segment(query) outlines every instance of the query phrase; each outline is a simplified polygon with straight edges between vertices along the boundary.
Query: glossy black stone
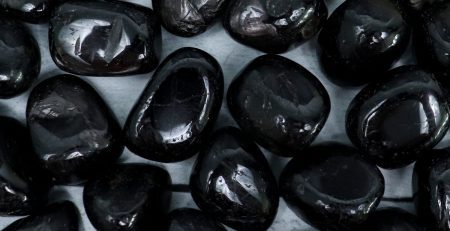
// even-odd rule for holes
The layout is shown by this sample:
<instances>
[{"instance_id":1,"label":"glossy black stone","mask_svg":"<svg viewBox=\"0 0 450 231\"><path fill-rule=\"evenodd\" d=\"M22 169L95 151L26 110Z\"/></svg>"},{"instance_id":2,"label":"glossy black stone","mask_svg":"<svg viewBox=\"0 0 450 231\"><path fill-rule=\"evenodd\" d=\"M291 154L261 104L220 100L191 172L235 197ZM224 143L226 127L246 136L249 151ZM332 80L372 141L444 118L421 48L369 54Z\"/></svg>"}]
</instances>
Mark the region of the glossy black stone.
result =
<instances>
[{"instance_id":1,"label":"glossy black stone","mask_svg":"<svg viewBox=\"0 0 450 231\"><path fill-rule=\"evenodd\" d=\"M273 55L264 55L252 61L237 77L231 84L228 91L227 100L230 112L236 121L246 134L254 139L260 144L274 153L284 156L293 156L312 142L324 126L330 111L330 100L327 91L316 77L302 66L284 57Z\"/></svg>"},{"instance_id":2,"label":"glossy black stone","mask_svg":"<svg viewBox=\"0 0 450 231\"><path fill-rule=\"evenodd\" d=\"M364 224L357 230L372 231L427 231L426 227L421 223L419 222L419 218L401 209L393 207L389 207L387 208L383 208L374 212Z\"/></svg>"},{"instance_id":3,"label":"glossy black stone","mask_svg":"<svg viewBox=\"0 0 450 231\"><path fill-rule=\"evenodd\" d=\"M124 231L139 230L156 230L163 225L170 205L171 193L170 191L171 181L170 175L164 170L158 167L142 164L122 164L116 166L104 174L86 183L83 194L83 200L87 215L94 227L98 230L120 230Z\"/></svg>"},{"instance_id":4,"label":"glossy black stone","mask_svg":"<svg viewBox=\"0 0 450 231\"><path fill-rule=\"evenodd\" d=\"M193 1L189 0L153 0L153 7L157 13L163 26L170 32L176 35L186 37L190 37L204 32L213 21L213 20L217 18L222 9L224 8L226 0L197 0Z\"/></svg>"},{"instance_id":5,"label":"glossy black stone","mask_svg":"<svg viewBox=\"0 0 450 231\"><path fill-rule=\"evenodd\" d=\"M424 11L436 4L447 1L448 0L398 0L398 2L404 12L404 14L410 24L413 23L417 22L420 17L420 14Z\"/></svg>"},{"instance_id":6,"label":"glossy black stone","mask_svg":"<svg viewBox=\"0 0 450 231\"><path fill-rule=\"evenodd\" d=\"M0 0L0 12L9 16L10 17L14 17L27 22L34 23L41 23L46 21L49 17L51 11L54 4L57 0Z\"/></svg>"},{"instance_id":7,"label":"glossy black stone","mask_svg":"<svg viewBox=\"0 0 450 231\"><path fill-rule=\"evenodd\" d=\"M375 211L384 193L384 178L377 167L361 158L359 151L350 147L333 143L328 143L306 149L299 155L293 158L284 169L280 177L280 191L290 208L302 219L321 230L351 230L366 220L371 213Z\"/></svg>"},{"instance_id":8,"label":"glossy black stone","mask_svg":"<svg viewBox=\"0 0 450 231\"><path fill-rule=\"evenodd\" d=\"M90 85L79 78L68 75L60 75L43 81L33 89L28 100L26 115L34 149L41 165L50 173L53 181L58 184L78 184L106 169L120 156L123 150L121 128L114 116L104 101Z\"/></svg>"},{"instance_id":9,"label":"glossy black stone","mask_svg":"<svg viewBox=\"0 0 450 231\"><path fill-rule=\"evenodd\" d=\"M180 209L177 209L170 212L168 222L167 231L226 231L226 229L220 224L215 221L210 217L209 217L204 213L199 210L188 208L184 208Z\"/></svg>"},{"instance_id":10,"label":"glossy black stone","mask_svg":"<svg viewBox=\"0 0 450 231\"><path fill-rule=\"evenodd\" d=\"M449 107L443 91L431 72L426 71L414 66L404 66L385 73L386 79L366 86L352 101L347 112L346 127L348 136L353 143L362 150L363 154L383 168L396 168L405 166L414 162L423 150L431 148L442 139L449 127Z\"/></svg>"},{"instance_id":11,"label":"glossy black stone","mask_svg":"<svg viewBox=\"0 0 450 231\"><path fill-rule=\"evenodd\" d=\"M278 207L279 199L277 184L266 159L258 147L236 128L227 127L216 132L211 141L200 153L198 158L193 168L190 180L191 193L194 200L199 207L208 214L214 217L223 223L237 230L266 230L272 223L276 215Z\"/></svg>"},{"instance_id":12,"label":"glossy black stone","mask_svg":"<svg viewBox=\"0 0 450 231\"><path fill-rule=\"evenodd\" d=\"M233 38L246 45L268 53L282 53L310 39L320 30L328 15L328 11L323 0L236 0L230 2L224 18L224 26Z\"/></svg>"},{"instance_id":13,"label":"glossy black stone","mask_svg":"<svg viewBox=\"0 0 450 231\"><path fill-rule=\"evenodd\" d=\"M404 52L410 40L410 29L403 17L399 9L393 0L347 0L336 9L325 24L319 35L318 41L321 48L321 62L330 79L336 84L345 86L352 85L359 85L379 79L381 73L389 69L392 65Z\"/></svg>"},{"instance_id":14,"label":"glossy black stone","mask_svg":"<svg viewBox=\"0 0 450 231\"><path fill-rule=\"evenodd\" d=\"M51 55L58 67L68 72L81 75L102 76L127 75L132 74L147 73L153 70L158 64L161 47L161 30L157 18L151 9L130 3L112 0L92 0L88 1L80 0L71 0L58 5L52 13L49 34Z\"/></svg>"},{"instance_id":15,"label":"glossy black stone","mask_svg":"<svg viewBox=\"0 0 450 231\"><path fill-rule=\"evenodd\" d=\"M52 204L48 206L41 211L37 213L27 217L19 219L6 227L3 231L25 231L29 230L40 231L80 231L80 218L79 211L73 203L68 201L65 201Z\"/></svg>"},{"instance_id":16,"label":"glossy black stone","mask_svg":"<svg viewBox=\"0 0 450 231\"><path fill-rule=\"evenodd\" d=\"M218 115L221 106L223 95L223 74L220 66L214 58L205 52L195 48L182 48L169 55L158 68L131 112L124 127L126 146L133 152L147 159L163 162L174 162L183 160L192 156L197 152L208 137Z\"/></svg>"},{"instance_id":17,"label":"glossy black stone","mask_svg":"<svg viewBox=\"0 0 450 231\"><path fill-rule=\"evenodd\" d=\"M39 47L36 41L29 31L20 23L12 19L0 16L0 68L0 98L7 98L15 96L23 92L28 89L39 74L40 70L41 62Z\"/></svg>"}]
</instances>

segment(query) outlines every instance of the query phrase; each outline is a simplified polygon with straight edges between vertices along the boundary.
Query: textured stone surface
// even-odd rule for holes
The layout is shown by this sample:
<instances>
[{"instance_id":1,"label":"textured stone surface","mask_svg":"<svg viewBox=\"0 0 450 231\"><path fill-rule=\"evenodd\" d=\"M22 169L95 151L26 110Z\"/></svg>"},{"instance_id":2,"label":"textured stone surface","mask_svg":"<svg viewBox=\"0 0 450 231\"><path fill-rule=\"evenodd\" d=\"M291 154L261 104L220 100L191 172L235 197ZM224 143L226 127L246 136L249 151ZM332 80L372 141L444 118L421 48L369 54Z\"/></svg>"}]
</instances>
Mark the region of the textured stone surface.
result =
<instances>
[{"instance_id":1,"label":"textured stone surface","mask_svg":"<svg viewBox=\"0 0 450 231\"><path fill-rule=\"evenodd\" d=\"M177 209L170 212L168 222L167 230L170 231L226 231L226 229L219 223L215 221L210 217L209 217L204 213L199 210L188 208L180 208L182 209Z\"/></svg>"},{"instance_id":2,"label":"textured stone surface","mask_svg":"<svg viewBox=\"0 0 450 231\"><path fill-rule=\"evenodd\" d=\"M49 19L50 12L54 5L57 0L0 0L0 12L9 16L32 23L40 23L44 22Z\"/></svg>"}]
</instances>

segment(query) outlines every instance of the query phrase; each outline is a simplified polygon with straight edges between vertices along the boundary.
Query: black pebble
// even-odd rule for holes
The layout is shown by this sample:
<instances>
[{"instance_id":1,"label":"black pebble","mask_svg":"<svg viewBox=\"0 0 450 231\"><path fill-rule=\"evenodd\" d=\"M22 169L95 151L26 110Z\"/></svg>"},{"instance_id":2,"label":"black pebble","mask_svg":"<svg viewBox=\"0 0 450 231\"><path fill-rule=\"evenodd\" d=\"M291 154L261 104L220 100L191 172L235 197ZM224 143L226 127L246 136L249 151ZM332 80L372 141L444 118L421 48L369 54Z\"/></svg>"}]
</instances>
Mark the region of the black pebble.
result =
<instances>
[{"instance_id":1,"label":"black pebble","mask_svg":"<svg viewBox=\"0 0 450 231\"><path fill-rule=\"evenodd\" d=\"M418 217L403 210L399 208L390 207L380 209L373 213L367 221L361 226L359 230L370 231L427 231L426 227L420 222Z\"/></svg>"},{"instance_id":2,"label":"black pebble","mask_svg":"<svg viewBox=\"0 0 450 231\"><path fill-rule=\"evenodd\" d=\"M13 17L30 23L43 23L47 21L55 3L59 0L2 0L0 4L0 12L9 16L9 17Z\"/></svg>"},{"instance_id":3,"label":"black pebble","mask_svg":"<svg viewBox=\"0 0 450 231\"><path fill-rule=\"evenodd\" d=\"M170 212L169 214L167 231L226 231L226 229L219 223L215 221L210 217L206 214L197 209L185 208L180 208L182 209L177 209Z\"/></svg>"}]
</instances>

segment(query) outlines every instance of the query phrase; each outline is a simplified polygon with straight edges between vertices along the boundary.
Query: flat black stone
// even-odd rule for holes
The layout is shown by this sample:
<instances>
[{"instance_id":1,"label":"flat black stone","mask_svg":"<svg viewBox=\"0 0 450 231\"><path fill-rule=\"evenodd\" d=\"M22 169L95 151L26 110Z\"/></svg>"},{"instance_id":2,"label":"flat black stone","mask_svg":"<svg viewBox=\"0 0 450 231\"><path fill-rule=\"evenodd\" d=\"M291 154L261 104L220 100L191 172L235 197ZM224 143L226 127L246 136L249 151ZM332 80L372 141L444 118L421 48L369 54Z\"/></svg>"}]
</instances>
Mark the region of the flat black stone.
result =
<instances>
[{"instance_id":1,"label":"flat black stone","mask_svg":"<svg viewBox=\"0 0 450 231\"><path fill-rule=\"evenodd\" d=\"M167 231L226 231L226 229L219 223L215 221L210 217L209 217L204 213L199 210L190 208L183 208L174 210L169 213Z\"/></svg>"},{"instance_id":2,"label":"flat black stone","mask_svg":"<svg viewBox=\"0 0 450 231\"><path fill-rule=\"evenodd\" d=\"M104 170L121 155L123 149L121 128L110 109L96 91L89 84L74 76L66 75L60 75L41 82L33 89L28 100L26 115L34 149L41 165L50 173L53 181L58 184L78 184Z\"/></svg>"},{"instance_id":3,"label":"flat black stone","mask_svg":"<svg viewBox=\"0 0 450 231\"><path fill-rule=\"evenodd\" d=\"M160 25L155 15L151 9L130 3L112 0L93 0L87 1L81 0L66 1L55 8L50 19L49 44L51 55L58 67L68 72L81 75L104 76L127 75L151 72L158 64L161 47L161 36Z\"/></svg>"},{"instance_id":4,"label":"flat black stone","mask_svg":"<svg viewBox=\"0 0 450 231\"><path fill-rule=\"evenodd\" d=\"M348 109L346 123L347 133L351 141L362 150L363 154L383 168L396 168L405 166L414 162L423 150L431 148L442 139L449 127L449 107L443 91L431 72L426 71L414 66L406 66L392 70L385 74L386 79L366 86L353 100Z\"/></svg>"},{"instance_id":5,"label":"flat black stone","mask_svg":"<svg viewBox=\"0 0 450 231\"><path fill-rule=\"evenodd\" d=\"M319 35L318 41L321 48L321 62L330 79L336 84L345 86L352 85L359 85L377 80L381 73L388 70L392 65L404 52L410 40L410 29L403 17L399 9L392 0L347 0L336 9L325 24Z\"/></svg>"},{"instance_id":6,"label":"flat black stone","mask_svg":"<svg viewBox=\"0 0 450 231\"><path fill-rule=\"evenodd\" d=\"M247 135L272 152L284 156L293 156L312 142L324 126L330 111L330 100L327 91L318 79L302 66L284 57L273 55L264 55L254 60L234 79L229 88L227 97L228 107L235 120Z\"/></svg>"},{"instance_id":7,"label":"flat black stone","mask_svg":"<svg viewBox=\"0 0 450 231\"><path fill-rule=\"evenodd\" d=\"M98 230L120 230L124 231L129 230L160 230L165 221L170 204L171 194L170 190L171 182L170 175L164 170L158 167L142 164L121 164L111 168L111 170L86 183L83 194L83 200L87 215L94 227Z\"/></svg>"},{"instance_id":8,"label":"flat black stone","mask_svg":"<svg viewBox=\"0 0 450 231\"><path fill-rule=\"evenodd\" d=\"M236 128L226 127L215 133L210 143L200 153L193 169L190 180L191 193L194 200L199 207L208 214L234 229L250 231L257 230L267 230L272 223L277 213L279 198L277 185L268 163L259 148Z\"/></svg>"},{"instance_id":9,"label":"flat black stone","mask_svg":"<svg viewBox=\"0 0 450 231\"><path fill-rule=\"evenodd\" d=\"M403 210L399 208L391 207L386 207L388 208L383 208L373 213L369 218L358 230L371 231L427 231L426 227L420 222L418 217Z\"/></svg>"},{"instance_id":10,"label":"flat black stone","mask_svg":"<svg viewBox=\"0 0 450 231\"><path fill-rule=\"evenodd\" d=\"M310 39L320 30L328 15L328 11L323 0L235 0L230 2L223 21L224 27L234 39L246 45L268 53L282 53Z\"/></svg>"},{"instance_id":11,"label":"flat black stone","mask_svg":"<svg viewBox=\"0 0 450 231\"><path fill-rule=\"evenodd\" d=\"M54 4L57 0L2 0L0 4L0 13L8 15L9 17L13 17L30 23L42 23L48 20L50 13L53 8Z\"/></svg>"},{"instance_id":12,"label":"flat black stone","mask_svg":"<svg viewBox=\"0 0 450 231\"><path fill-rule=\"evenodd\" d=\"M192 156L199 151L200 147L205 143L216 120L221 106L223 95L223 74L220 66L214 58L205 52L195 48L182 48L169 55L158 68L130 113L124 128L126 145L131 151L144 158L162 162L174 162L184 160Z\"/></svg>"},{"instance_id":13,"label":"flat black stone","mask_svg":"<svg viewBox=\"0 0 450 231\"><path fill-rule=\"evenodd\" d=\"M281 193L290 208L302 219L321 230L351 230L366 220L372 212L374 212L384 193L384 178L377 167L363 159L357 149L334 143L328 143L306 149L302 153L291 160L281 174L279 182Z\"/></svg>"}]
</instances>

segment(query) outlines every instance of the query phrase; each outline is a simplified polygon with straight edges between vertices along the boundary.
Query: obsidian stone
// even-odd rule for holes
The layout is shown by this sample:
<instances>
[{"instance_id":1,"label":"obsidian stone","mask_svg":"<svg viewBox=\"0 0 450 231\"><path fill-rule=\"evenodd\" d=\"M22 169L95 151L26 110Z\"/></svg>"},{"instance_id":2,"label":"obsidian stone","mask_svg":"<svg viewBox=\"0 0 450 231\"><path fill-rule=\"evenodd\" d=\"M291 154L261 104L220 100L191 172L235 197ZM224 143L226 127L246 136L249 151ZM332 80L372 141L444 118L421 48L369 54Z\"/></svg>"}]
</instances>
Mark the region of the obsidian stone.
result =
<instances>
[{"instance_id":1,"label":"obsidian stone","mask_svg":"<svg viewBox=\"0 0 450 231\"><path fill-rule=\"evenodd\" d=\"M421 16L420 16L422 12L426 10L436 4L447 1L448 0L398 0L398 2L403 11L406 18L411 25L412 22L412 24L416 23Z\"/></svg>"},{"instance_id":2,"label":"obsidian stone","mask_svg":"<svg viewBox=\"0 0 450 231\"><path fill-rule=\"evenodd\" d=\"M268 53L281 53L286 51L311 38L320 30L328 15L328 11L323 0L236 0L230 2L223 21L224 26L233 38L246 45Z\"/></svg>"},{"instance_id":3,"label":"obsidian stone","mask_svg":"<svg viewBox=\"0 0 450 231\"><path fill-rule=\"evenodd\" d=\"M158 68L130 113L124 128L126 146L133 152L147 159L163 162L174 162L186 159L194 155L200 148L209 135L218 115L221 106L223 95L223 74L220 66L214 58L205 52L194 48L182 48L169 55Z\"/></svg>"},{"instance_id":4,"label":"obsidian stone","mask_svg":"<svg viewBox=\"0 0 450 231\"><path fill-rule=\"evenodd\" d=\"M66 75L60 75L43 81L33 89L28 100L26 115L34 149L39 160L39 164L50 173L53 181L58 184L78 184L106 169L121 155L123 148L120 126L107 105L95 90L89 84L74 76Z\"/></svg>"},{"instance_id":5,"label":"obsidian stone","mask_svg":"<svg viewBox=\"0 0 450 231\"><path fill-rule=\"evenodd\" d=\"M290 208L302 219L321 230L351 230L366 220L371 213L375 211L384 193L384 178L377 167L361 157L359 151L351 147L333 143L328 143L305 149L302 153L291 160L282 172L279 183L281 193Z\"/></svg>"},{"instance_id":6,"label":"obsidian stone","mask_svg":"<svg viewBox=\"0 0 450 231\"><path fill-rule=\"evenodd\" d=\"M200 1L182 0L153 0L153 7L157 13L163 26L170 32L176 35L186 37L190 37L204 32L213 21L213 20L217 18L222 9L224 8L226 0L204 0Z\"/></svg>"},{"instance_id":7,"label":"obsidian stone","mask_svg":"<svg viewBox=\"0 0 450 231\"><path fill-rule=\"evenodd\" d=\"M312 142L322 129L330 112L330 100L327 91L316 77L302 66L284 57L273 55L264 55L252 61L237 77L231 84L228 91L227 100L230 112L238 124L248 136L253 138L261 145L275 153L284 156L293 156Z\"/></svg>"},{"instance_id":8,"label":"obsidian stone","mask_svg":"<svg viewBox=\"0 0 450 231\"><path fill-rule=\"evenodd\" d=\"M108 76L147 73L154 69L158 64L161 47L161 35L160 26L156 17L151 9L130 3L112 0L93 0L89 1L79 0L71 0L58 5L52 13L49 32L50 48L51 55L58 67L68 72L81 75L102 76Z\"/></svg>"},{"instance_id":9,"label":"obsidian stone","mask_svg":"<svg viewBox=\"0 0 450 231\"><path fill-rule=\"evenodd\" d=\"M386 79L369 85L360 91L350 104L347 113L346 125L347 133L351 141L362 150L363 154L383 168L396 168L405 166L415 161L422 151L433 147L442 139L449 127L449 107L443 91L432 73L421 69L415 66L404 66L390 71L386 74Z\"/></svg>"},{"instance_id":10,"label":"obsidian stone","mask_svg":"<svg viewBox=\"0 0 450 231\"><path fill-rule=\"evenodd\" d=\"M268 163L264 156L257 146L236 128L228 127L217 131L208 145L201 151L193 168L190 180L191 193L194 200L203 211L219 220L223 223L237 230L265 230L270 226L274 219L277 212L279 200L277 185Z\"/></svg>"},{"instance_id":11,"label":"obsidian stone","mask_svg":"<svg viewBox=\"0 0 450 231\"><path fill-rule=\"evenodd\" d=\"M215 221L199 210L188 208L180 208L182 209L177 209L170 212L168 222L167 231L226 231L226 229L220 224Z\"/></svg>"},{"instance_id":12,"label":"obsidian stone","mask_svg":"<svg viewBox=\"0 0 450 231\"><path fill-rule=\"evenodd\" d=\"M171 193L170 191L171 181L170 175L164 170L158 167L142 164L122 164L116 166L104 174L86 183L83 193L83 200L87 215L92 224L98 230L158 230L164 223L170 205Z\"/></svg>"},{"instance_id":13,"label":"obsidian stone","mask_svg":"<svg viewBox=\"0 0 450 231\"><path fill-rule=\"evenodd\" d=\"M419 222L419 218L401 209L392 207L383 208L373 213L365 223L357 230L374 231L426 231L427 229L423 224Z\"/></svg>"},{"instance_id":14,"label":"obsidian stone","mask_svg":"<svg viewBox=\"0 0 450 231\"><path fill-rule=\"evenodd\" d=\"M36 41L29 31L20 23L12 19L0 16L0 54L0 98L7 98L15 96L23 92L28 89L39 74L41 62L39 47Z\"/></svg>"},{"instance_id":15,"label":"obsidian stone","mask_svg":"<svg viewBox=\"0 0 450 231\"><path fill-rule=\"evenodd\" d=\"M325 24L319 35L318 41L321 48L321 62L330 79L336 84L345 86L352 85L359 85L379 79L380 74L389 69L392 65L404 52L410 40L410 29L396 4L394 4L394 0L347 0L336 9Z\"/></svg>"},{"instance_id":16,"label":"obsidian stone","mask_svg":"<svg viewBox=\"0 0 450 231\"><path fill-rule=\"evenodd\" d=\"M19 219L6 227L3 231L23 231L30 230L61 231L80 231L80 218L79 211L73 203L68 201L65 201L52 204L37 213L27 217Z\"/></svg>"},{"instance_id":17,"label":"obsidian stone","mask_svg":"<svg viewBox=\"0 0 450 231\"><path fill-rule=\"evenodd\" d=\"M49 17L51 11L54 4L57 0L2 0L0 3L0 12L9 16L14 17L27 22L34 23L41 23L46 21Z\"/></svg>"}]
</instances>

